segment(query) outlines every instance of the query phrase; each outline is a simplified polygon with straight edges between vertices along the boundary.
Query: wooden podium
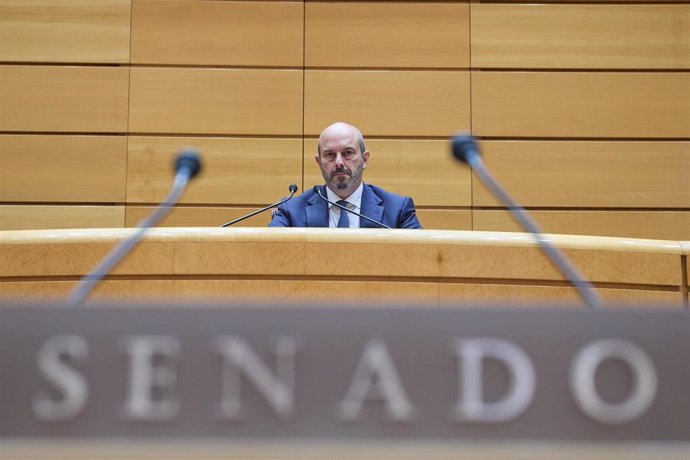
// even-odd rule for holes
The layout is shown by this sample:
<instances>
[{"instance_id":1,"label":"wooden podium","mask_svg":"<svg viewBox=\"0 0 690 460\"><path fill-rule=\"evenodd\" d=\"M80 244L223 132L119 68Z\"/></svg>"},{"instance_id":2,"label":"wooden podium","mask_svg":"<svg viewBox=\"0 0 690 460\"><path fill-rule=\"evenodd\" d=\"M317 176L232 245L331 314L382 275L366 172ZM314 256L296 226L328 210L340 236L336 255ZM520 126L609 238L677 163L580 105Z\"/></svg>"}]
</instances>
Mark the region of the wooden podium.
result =
<instances>
[{"instance_id":1,"label":"wooden podium","mask_svg":"<svg viewBox=\"0 0 690 460\"><path fill-rule=\"evenodd\" d=\"M295 303L380 303L392 305L422 304L432 306L447 306L477 302L532 305L539 303L580 304L577 294L527 233L416 230L349 230L305 228L158 228L150 230L131 254L100 284L88 301L245 301ZM644 304L688 308L688 242L560 235L548 236L594 284L606 305ZM63 301L76 283L119 242L135 231L129 229L85 229L0 232L0 296L5 299Z\"/></svg>"},{"instance_id":2,"label":"wooden podium","mask_svg":"<svg viewBox=\"0 0 690 460\"><path fill-rule=\"evenodd\" d=\"M548 236L595 285L606 306L643 306L648 308L585 309L576 293L528 234L460 231L275 228L155 228L99 286L81 309L61 305L80 278L135 229L0 231L0 369L3 379L0 403L7 417L0 417L0 458L98 458L105 452L123 459L156 458L233 459L256 458L470 459L557 458L625 459L641 450L649 459L686 459L688 452L688 378L688 242L557 235ZM508 419L491 422L461 419L457 415L472 393L464 392L470 372L487 378L480 387L503 403L520 381L525 405ZM358 385L362 362L374 395L365 394L357 420L344 419L337 410ZM272 388L282 384L293 409L278 410L272 395L258 383L260 377ZM603 417L615 405L630 407L636 403L634 417L620 421ZM494 347L514 354L487 354L485 371L472 359L479 347ZM150 408L169 401L180 402L178 411L160 420ZM595 386L620 398L590 406ZM389 410L394 401L407 401L415 410L397 415ZM380 393L384 376L406 391ZM247 410L237 414L220 410L238 404ZM139 400L147 410L122 412ZM47 411L45 407L68 408L69 414Z\"/></svg>"}]
</instances>

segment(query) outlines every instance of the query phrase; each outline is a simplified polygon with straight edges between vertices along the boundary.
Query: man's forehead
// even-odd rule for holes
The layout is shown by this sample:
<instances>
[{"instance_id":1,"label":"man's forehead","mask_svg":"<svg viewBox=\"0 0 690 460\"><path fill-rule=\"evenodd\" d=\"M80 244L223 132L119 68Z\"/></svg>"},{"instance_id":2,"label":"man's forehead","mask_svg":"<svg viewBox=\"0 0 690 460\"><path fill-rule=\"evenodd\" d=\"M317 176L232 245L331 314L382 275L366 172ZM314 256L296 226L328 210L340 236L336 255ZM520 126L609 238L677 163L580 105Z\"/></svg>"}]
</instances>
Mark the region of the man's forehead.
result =
<instances>
[{"instance_id":1,"label":"man's forehead","mask_svg":"<svg viewBox=\"0 0 690 460\"><path fill-rule=\"evenodd\" d=\"M355 137L353 134L341 133L336 133L338 134L324 136L323 138L319 140L319 144L322 149L349 148L347 147L356 148L357 146L357 142Z\"/></svg>"},{"instance_id":2,"label":"man's forehead","mask_svg":"<svg viewBox=\"0 0 690 460\"><path fill-rule=\"evenodd\" d=\"M342 147L340 148L349 147L357 147L357 142L353 136L334 136L322 140L320 145L324 148L331 148Z\"/></svg>"}]
</instances>

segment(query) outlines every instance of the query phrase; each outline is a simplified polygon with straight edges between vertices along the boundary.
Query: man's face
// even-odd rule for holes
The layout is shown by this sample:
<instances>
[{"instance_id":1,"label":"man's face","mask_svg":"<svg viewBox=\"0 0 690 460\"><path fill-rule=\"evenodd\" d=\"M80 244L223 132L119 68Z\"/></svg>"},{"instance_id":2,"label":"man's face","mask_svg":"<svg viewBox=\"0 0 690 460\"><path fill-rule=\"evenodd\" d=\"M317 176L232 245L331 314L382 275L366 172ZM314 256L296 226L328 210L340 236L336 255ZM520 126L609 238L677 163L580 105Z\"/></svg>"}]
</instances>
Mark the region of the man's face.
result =
<instances>
[{"instance_id":1,"label":"man's face","mask_svg":"<svg viewBox=\"0 0 690 460\"><path fill-rule=\"evenodd\" d=\"M369 156L369 151L362 152L355 132L347 129L335 129L324 133L319 143L320 152L316 156L316 161L320 168L327 186L335 193L342 198L346 198L357 189L362 180L363 171L366 167Z\"/></svg>"}]
</instances>

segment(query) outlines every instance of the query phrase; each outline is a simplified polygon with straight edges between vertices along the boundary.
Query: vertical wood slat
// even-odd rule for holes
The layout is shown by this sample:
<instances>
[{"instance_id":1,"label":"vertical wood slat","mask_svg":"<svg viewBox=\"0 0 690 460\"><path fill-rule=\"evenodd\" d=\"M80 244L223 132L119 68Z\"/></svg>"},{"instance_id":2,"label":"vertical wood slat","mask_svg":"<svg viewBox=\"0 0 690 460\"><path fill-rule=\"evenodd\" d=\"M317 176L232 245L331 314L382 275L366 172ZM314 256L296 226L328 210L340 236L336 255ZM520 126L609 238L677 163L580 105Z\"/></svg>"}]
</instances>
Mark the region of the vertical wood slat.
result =
<instances>
[{"instance_id":1,"label":"vertical wood slat","mask_svg":"<svg viewBox=\"0 0 690 460\"><path fill-rule=\"evenodd\" d=\"M481 136L524 137L690 138L690 97L686 97L690 88L690 73L634 72L621 73L601 72L490 72L472 71L472 125L474 133Z\"/></svg>"},{"instance_id":2,"label":"vertical wood slat","mask_svg":"<svg viewBox=\"0 0 690 460\"><path fill-rule=\"evenodd\" d=\"M594 236L601 235L617 237L671 240L680 240L690 238L690 211L618 210L530 210L530 214L545 233L588 235ZM524 231L507 211L497 210L477 209L472 212L473 231L499 231L520 232Z\"/></svg>"},{"instance_id":3,"label":"vertical wood slat","mask_svg":"<svg viewBox=\"0 0 690 460\"><path fill-rule=\"evenodd\" d=\"M134 133L227 134L276 135L300 135L302 131L302 71L291 70L181 68L136 68L131 68L131 82L129 132Z\"/></svg>"},{"instance_id":4,"label":"vertical wood slat","mask_svg":"<svg viewBox=\"0 0 690 460\"><path fill-rule=\"evenodd\" d=\"M0 227L1 231L8 230L64 229L118 228L124 227L125 213L124 206L80 205L4 205L0 204Z\"/></svg>"},{"instance_id":5,"label":"vertical wood slat","mask_svg":"<svg viewBox=\"0 0 690 460\"><path fill-rule=\"evenodd\" d=\"M307 67L336 67L359 68L393 67L398 68L469 68L469 3L360 3L338 2L320 3L308 2L305 6L305 63Z\"/></svg>"},{"instance_id":6,"label":"vertical wood slat","mask_svg":"<svg viewBox=\"0 0 690 460\"><path fill-rule=\"evenodd\" d=\"M561 4L555 5L533 4L480 4L473 4L471 19L472 67L487 68L604 69L690 69L690 4L680 5Z\"/></svg>"},{"instance_id":7,"label":"vertical wood slat","mask_svg":"<svg viewBox=\"0 0 690 460\"><path fill-rule=\"evenodd\" d=\"M202 171L192 180L180 203L210 204L230 204L258 205L274 202L289 194L288 187L293 183L302 188L302 139L228 138L155 137L130 136L129 141L127 171L127 202L156 204L163 199L171 186L173 162L177 151L186 146L193 147L199 151L203 162Z\"/></svg>"},{"instance_id":8,"label":"vertical wood slat","mask_svg":"<svg viewBox=\"0 0 690 460\"><path fill-rule=\"evenodd\" d=\"M8 62L103 63L125 64L129 62L130 26L130 0L45 0L0 0L0 61Z\"/></svg>"},{"instance_id":9,"label":"vertical wood slat","mask_svg":"<svg viewBox=\"0 0 690 460\"><path fill-rule=\"evenodd\" d=\"M294 67L303 66L303 6L301 2L264 2L186 1L174 0L170 1L134 0L132 6L132 64L167 64L200 65Z\"/></svg>"},{"instance_id":10,"label":"vertical wood slat","mask_svg":"<svg viewBox=\"0 0 690 460\"><path fill-rule=\"evenodd\" d=\"M124 133L127 128L129 69L125 67L36 66L0 65L0 131L84 132Z\"/></svg>"},{"instance_id":11,"label":"vertical wood slat","mask_svg":"<svg viewBox=\"0 0 690 460\"><path fill-rule=\"evenodd\" d=\"M177 206L160 222L159 227L217 227L256 211L260 207L234 207L206 206ZM126 205L124 227L133 227L155 210L153 206L140 206ZM234 227L266 227L271 220L270 210L246 219L232 225Z\"/></svg>"},{"instance_id":12,"label":"vertical wood slat","mask_svg":"<svg viewBox=\"0 0 690 460\"><path fill-rule=\"evenodd\" d=\"M22 135L21 135L0 135L0 201L11 202L81 202L123 203L125 198L127 139L123 136Z\"/></svg>"},{"instance_id":13,"label":"vertical wood slat","mask_svg":"<svg viewBox=\"0 0 690 460\"><path fill-rule=\"evenodd\" d=\"M465 71L327 71L307 70L305 74L305 105L304 130L306 135L318 135L324 126L338 120L344 121L358 126L366 136L445 136L459 129L470 129L470 82L469 73Z\"/></svg>"},{"instance_id":14,"label":"vertical wood slat","mask_svg":"<svg viewBox=\"0 0 690 460\"><path fill-rule=\"evenodd\" d=\"M486 163L496 177L522 205L536 207L683 208L690 208L690 142L608 141L483 141L482 146ZM497 206L498 202L479 180L473 180L473 198L475 206Z\"/></svg>"}]
</instances>

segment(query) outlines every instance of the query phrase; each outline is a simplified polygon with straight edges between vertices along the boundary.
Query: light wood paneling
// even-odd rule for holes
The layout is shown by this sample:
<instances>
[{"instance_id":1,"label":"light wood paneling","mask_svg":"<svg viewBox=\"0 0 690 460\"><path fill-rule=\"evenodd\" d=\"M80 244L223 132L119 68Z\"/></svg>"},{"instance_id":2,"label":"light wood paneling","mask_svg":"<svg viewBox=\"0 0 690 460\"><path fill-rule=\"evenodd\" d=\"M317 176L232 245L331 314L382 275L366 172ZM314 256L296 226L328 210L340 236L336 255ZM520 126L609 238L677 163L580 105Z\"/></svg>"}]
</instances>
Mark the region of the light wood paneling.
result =
<instances>
[{"instance_id":1,"label":"light wood paneling","mask_svg":"<svg viewBox=\"0 0 690 460\"><path fill-rule=\"evenodd\" d=\"M245 66L301 66L303 62L303 6L301 2L182 1L134 0L132 6L132 63L141 64L228 65Z\"/></svg>"},{"instance_id":2,"label":"light wood paneling","mask_svg":"<svg viewBox=\"0 0 690 460\"><path fill-rule=\"evenodd\" d=\"M95 228L118 228L124 226L124 206L70 205L28 205L0 205L0 230L64 229Z\"/></svg>"},{"instance_id":3,"label":"light wood paneling","mask_svg":"<svg viewBox=\"0 0 690 460\"><path fill-rule=\"evenodd\" d=\"M123 202L125 197L125 178L127 139L123 136L8 135L0 135L0 162L3 166L0 170L0 201L15 202L31 201L40 202Z\"/></svg>"},{"instance_id":4,"label":"light wood paneling","mask_svg":"<svg viewBox=\"0 0 690 460\"><path fill-rule=\"evenodd\" d=\"M481 304L483 308L492 305L503 307L526 307L533 308L537 306L548 307L564 305L566 306L585 307L581 298L575 289L570 286L548 286L493 284L462 284L440 283L439 288L439 305L445 307L473 304ZM679 308L683 301L680 291L629 289L621 289L597 287L596 291L607 308L619 306L643 306L649 308Z\"/></svg>"},{"instance_id":5,"label":"light wood paneling","mask_svg":"<svg viewBox=\"0 0 690 460\"><path fill-rule=\"evenodd\" d=\"M599 211L555 210L545 211L532 209L529 213L543 230L548 233L572 234L585 235L657 239L678 240L690 238L690 211ZM493 210L474 210L472 214L473 230L482 231L523 231L507 211Z\"/></svg>"},{"instance_id":6,"label":"light wood paneling","mask_svg":"<svg viewBox=\"0 0 690 460\"><path fill-rule=\"evenodd\" d=\"M569 286L548 286L419 282L406 281L396 282L339 281L338 286L343 292L340 302L355 302L370 305L379 303L394 307L416 306L475 307L490 308L493 304L497 307L585 307L575 289ZM104 280L95 290L89 301L116 300L120 302L151 301L173 298L178 301L201 299L205 301L232 302L284 301L289 298L289 303L320 302L319 307L337 306L333 301L333 281L317 280L304 281L267 279L257 280L180 280ZM678 308L684 303L680 292L652 290L596 288L607 308L622 306L642 306L650 308ZM27 301L46 298L57 300L65 300L77 281L33 281L0 282L0 298Z\"/></svg>"},{"instance_id":7,"label":"light wood paneling","mask_svg":"<svg viewBox=\"0 0 690 460\"><path fill-rule=\"evenodd\" d=\"M302 135L302 71L293 70L159 68L131 68L131 86L129 130L134 133L242 134Z\"/></svg>"},{"instance_id":8,"label":"light wood paneling","mask_svg":"<svg viewBox=\"0 0 690 460\"><path fill-rule=\"evenodd\" d=\"M472 230L472 211L468 209L453 210L437 209L421 209L417 208L417 214L418 218L424 229L435 230Z\"/></svg>"},{"instance_id":9,"label":"light wood paneling","mask_svg":"<svg viewBox=\"0 0 690 460\"><path fill-rule=\"evenodd\" d=\"M519 5L475 4L472 8L471 24L472 38L472 66L487 68L560 68L575 69L579 68L626 69L690 69L690 5L550 5L528 4Z\"/></svg>"},{"instance_id":10,"label":"light wood paneling","mask_svg":"<svg viewBox=\"0 0 690 460\"><path fill-rule=\"evenodd\" d=\"M255 302L261 300L285 303L287 298L291 304L321 302L319 308L338 305L334 300L334 280L271 280L175 280L173 287L176 298L181 299L199 298L202 292L204 298L227 302L229 298L238 301L246 300ZM365 302L369 305L383 303L399 306L411 306L412 304L437 305L438 287L435 283L404 281L356 281L338 280L338 302Z\"/></svg>"},{"instance_id":11,"label":"light wood paneling","mask_svg":"<svg viewBox=\"0 0 690 460\"><path fill-rule=\"evenodd\" d=\"M469 68L469 4L399 3L337 3L307 3L305 7L306 26L305 33L305 62L307 66L326 67L390 67Z\"/></svg>"},{"instance_id":12,"label":"light wood paneling","mask_svg":"<svg viewBox=\"0 0 690 460\"><path fill-rule=\"evenodd\" d=\"M472 72L472 127L475 134L485 136L528 137L598 137L667 138L690 137L690 99L687 95L690 88L690 73L666 73L530 72Z\"/></svg>"},{"instance_id":13,"label":"light wood paneling","mask_svg":"<svg viewBox=\"0 0 690 460\"><path fill-rule=\"evenodd\" d=\"M250 207L223 207L197 206L191 207L177 206L170 213L158 226L163 227L218 227L225 223L241 217L259 209L264 206ZM154 206L134 206L128 205L126 209L125 227L134 227L154 210ZM233 225L233 227L266 227L271 219L271 209ZM290 195L286 191L285 195Z\"/></svg>"},{"instance_id":14,"label":"light wood paneling","mask_svg":"<svg viewBox=\"0 0 690 460\"><path fill-rule=\"evenodd\" d=\"M471 174L467 168L460 167L450 155L448 141L396 140L366 139L366 147L370 152L370 157L364 176L366 182L382 187L392 192L412 197L416 205L431 206L471 206ZM324 182L318 166L314 160L317 150L317 140L310 139L305 142L305 184L306 188Z\"/></svg>"},{"instance_id":15,"label":"light wood paneling","mask_svg":"<svg viewBox=\"0 0 690 460\"><path fill-rule=\"evenodd\" d=\"M459 298L450 291L435 297L444 284L487 285L484 289L494 295L506 289L536 293L539 288L567 287L567 283L544 255L529 235L517 233L398 230L371 230L240 228L229 229L209 228L151 229L143 241L114 271L112 280L119 281L117 275L127 275L122 281L134 281L131 277L142 278L143 282L168 280L185 283L199 281L200 288L206 285L214 294L238 286L239 292L257 298L266 295L260 290L253 291L246 286L263 284L270 288L275 281L297 283L298 301L304 295L323 296L334 276L354 287L361 286L382 299L389 295L399 299L401 293L426 298L432 306L439 299ZM638 291L652 299L682 299L681 245L679 241L647 240L551 235L550 239L567 253L587 278L596 283L608 283L602 288L618 290L619 298L634 298L623 291ZM0 277L8 278L1 283L33 282L23 285L35 293L39 283L62 280L84 274L119 241L131 234L133 229L11 232L0 232Z\"/></svg>"},{"instance_id":16,"label":"light wood paneling","mask_svg":"<svg viewBox=\"0 0 690 460\"><path fill-rule=\"evenodd\" d=\"M690 208L690 142L601 142L579 141L570 142L548 141L484 141L482 145L486 165L506 189L524 206L655 208ZM473 181L474 206L494 206L499 204L478 179Z\"/></svg>"},{"instance_id":17,"label":"light wood paneling","mask_svg":"<svg viewBox=\"0 0 690 460\"><path fill-rule=\"evenodd\" d=\"M13 62L61 62L84 63L127 63L129 59L130 21L130 0L62 0L58 2L51 0L0 0L0 61Z\"/></svg>"},{"instance_id":18,"label":"light wood paneling","mask_svg":"<svg viewBox=\"0 0 690 460\"><path fill-rule=\"evenodd\" d=\"M441 262L438 268L440 276L466 278L530 280L551 280L566 281L539 247L529 249L499 245L489 247L485 246L462 246L450 245L439 249L439 258ZM612 251L576 248L563 248L563 251L581 271L584 277L592 282L611 283L628 283L670 286L680 286L681 277L678 267L678 255L674 254L638 252ZM550 238L558 247L559 236L551 236ZM420 267L423 271L427 267Z\"/></svg>"},{"instance_id":19,"label":"light wood paneling","mask_svg":"<svg viewBox=\"0 0 690 460\"><path fill-rule=\"evenodd\" d=\"M159 227L216 227L257 210L264 206L233 208L201 206L188 207L178 206L160 223ZM424 229L453 230L472 230L472 212L468 210L456 210L422 209L417 208L417 215ZM153 206L126 206L126 213L125 226L130 227L134 226L154 210ZM233 227L264 227L268 225L271 219L271 209L260 214L233 225Z\"/></svg>"},{"instance_id":20,"label":"light wood paneling","mask_svg":"<svg viewBox=\"0 0 690 460\"><path fill-rule=\"evenodd\" d=\"M358 126L366 136L391 135L427 135L446 136L460 129L468 129L470 125L470 73L463 71L308 71L305 76L305 135L318 135L323 128L334 121L341 120Z\"/></svg>"},{"instance_id":21,"label":"light wood paneling","mask_svg":"<svg viewBox=\"0 0 690 460\"><path fill-rule=\"evenodd\" d=\"M171 188L173 175L172 168L176 152L183 146L193 146L200 151L203 163L201 172L190 184L181 201L185 203L201 203L268 204L289 195L288 186L293 183L301 187L302 161L302 139L276 139L244 138L240 139L220 138L144 137L130 136L127 170L127 203L159 203Z\"/></svg>"},{"instance_id":22,"label":"light wood paneling","mask_svg":"<svg viewBox=\"0 0 690 460\"><path fill-rule=\"evenodd\" d=\"M0 129L4 131L18 131L125 132L127 123L128 74L130 69L122 67L74 67L52 66L26 66L9 65L0 67Z\"/></svg>"}]
</instances>

